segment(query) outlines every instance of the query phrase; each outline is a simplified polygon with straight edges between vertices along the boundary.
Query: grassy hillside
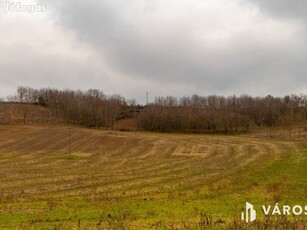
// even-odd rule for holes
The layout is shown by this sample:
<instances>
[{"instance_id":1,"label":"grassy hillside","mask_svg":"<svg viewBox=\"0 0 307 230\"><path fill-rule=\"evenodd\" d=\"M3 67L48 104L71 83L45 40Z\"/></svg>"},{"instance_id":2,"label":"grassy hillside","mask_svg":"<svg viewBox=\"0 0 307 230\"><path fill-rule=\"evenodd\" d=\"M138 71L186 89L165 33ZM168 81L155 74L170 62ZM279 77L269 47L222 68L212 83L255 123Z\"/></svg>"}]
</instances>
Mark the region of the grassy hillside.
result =
<instances>
[{"instance_id":1,"label":"grassy hillside","mask_svg":"<svg viewBox=\"0 0 307 230\"><path fill-rule=\"evenodd\" d=\"M303 139L299 141L283 140L278 139L270 140L259 137L235 136L164 134L116 132L85 129L75 127L71 129L71 155L69 155L69 129L64 126L53 127L41 126L7 126L0 126L0 229L204 229L208 228L221 229L244 229L259 228L264 217L259 216L259 221L248 226L241 224L240 216L246 201L259 205L266 204L275 205L275 203L293 205L298 204L305 205L307 192L307 141ZM292 224L285 220L279 220L278 224L283 225L285 229L307 227L306 220L299 220L291 218Z\"/></svg>"},{"instance_id":2,"label":"grassy hillside","mask_svg":"<svg viewBox=\"0 0 307 230\"><path fill-rule=\"evenodd\" d=\"M41 125L48 124L53 124L64 123L62 118L58 114L58 116L49 108L40 106L30 103L22 103L4 102L0 102L0 125L7 124L43 124Z\"/></svg>"}]
</instances>

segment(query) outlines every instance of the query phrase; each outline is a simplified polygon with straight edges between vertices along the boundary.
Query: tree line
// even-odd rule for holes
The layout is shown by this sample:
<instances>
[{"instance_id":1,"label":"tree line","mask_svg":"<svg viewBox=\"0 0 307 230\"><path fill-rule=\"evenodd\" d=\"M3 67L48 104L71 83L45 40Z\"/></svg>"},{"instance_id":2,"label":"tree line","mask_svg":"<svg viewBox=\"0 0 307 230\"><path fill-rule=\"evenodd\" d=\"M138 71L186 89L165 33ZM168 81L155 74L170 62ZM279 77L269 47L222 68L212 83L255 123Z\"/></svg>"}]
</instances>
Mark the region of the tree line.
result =
<instances>
[{"instance_id":1,"label":"tree line","mask_svg":"<svg viewBox=\"0 0 307 230\"><path fill-rule=\"evenodd\" d=\"M50 108L54 116L68 123L81 125L89 127L113 127L117 120L129 118L134 118L136 121L136 125L139 130L162 132L209 133L242 133L247 132L255 128L276 127L280 126L285 127L290 131L297 125L304 126L307 131L306 123L307 119L307 96L303 95L289 95L282 97L274 97L270 95L263 97L253 97L246 95L225 97L216 95L204 96L195 95L178 98L170 96L164 97L156 97L154 102L147 105L137 105L135 100L127 100L123 97L119 95L114 95L108 96L99 90L95 89L91 89L86 91L79 90L35 89L28 87L18 87L16 94L8 99L11 101L28 104L34 104Z\"/></svg>"},{"instance_id":2,"label":"tree line","mask_svg":"<svg viewBox=\"0 0 307 230\"><path fill-rule=\"evenodd\" d=\"M256 127L264 128L269 127L283 126L289 128L293 128L296 124L305 125L307 120L307 97L294 95L286 96L282 98L278 97L274 97L269 95L265 97L252 97L247 95L226 97L213 95L204 97L203 96L194 95L190 97L184 97L178 98L169 96L167 97L157 97L154 103L143 110L138 119L140 127L150 131L169 132L206 133L238 133L247 132Z\"/></svg>"},{"instance_id":3,"label":"tree line","mask_svg":"<svg viewBox=\"0 0 307 230\"><path fill-rule=\"evenodd\" d=\"M130 113L129 108L136 102L132 101L127 101L122 96L114 94L115 95L108 96L99 90L95 89L90 89L86 91L78 90L62 90L46 88L39 89L35 89L28 87L19 86L14 96L7 97L10 102L16 102L26 104L33 104L50 108L54 119L62 121L66 123L80 125L90 127L112 127L117 120L129 117ZM26 110L22 112L26 114Z\"/></svg>"}]
</instances>

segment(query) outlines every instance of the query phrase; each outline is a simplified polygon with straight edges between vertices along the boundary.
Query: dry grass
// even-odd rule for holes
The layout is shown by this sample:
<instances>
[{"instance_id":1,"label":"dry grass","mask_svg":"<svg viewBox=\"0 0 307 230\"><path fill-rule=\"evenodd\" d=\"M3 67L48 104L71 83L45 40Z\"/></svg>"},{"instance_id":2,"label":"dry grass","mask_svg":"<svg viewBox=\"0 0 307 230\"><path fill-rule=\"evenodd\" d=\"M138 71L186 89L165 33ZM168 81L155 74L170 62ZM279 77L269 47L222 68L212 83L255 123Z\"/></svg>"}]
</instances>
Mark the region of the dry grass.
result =
<instances>
[{"instance_id":1,"label":"dry grass","mask_svg":"<svg viewBox=\"0 0 307 230\"><path fill-rule=\"evenodd\" d=\"M195 229L199 229L199 218L205 219L213 215L212 225L221 228L227 226L234 229L246 229L243 225L239 228L233 220L233 216L239 216L245 201L251 200L255 203L276 202L302 203L306 201L306 145L304 141L297 142L277 140L272 141L256 137L159 134L94 130L72 127L71 134L71 156L68 155L68 128L64 126L53 127L39 126L0 126L0 227L23 229L29 228L60 229L106 229Z\"/></svg>"}]
</instances>

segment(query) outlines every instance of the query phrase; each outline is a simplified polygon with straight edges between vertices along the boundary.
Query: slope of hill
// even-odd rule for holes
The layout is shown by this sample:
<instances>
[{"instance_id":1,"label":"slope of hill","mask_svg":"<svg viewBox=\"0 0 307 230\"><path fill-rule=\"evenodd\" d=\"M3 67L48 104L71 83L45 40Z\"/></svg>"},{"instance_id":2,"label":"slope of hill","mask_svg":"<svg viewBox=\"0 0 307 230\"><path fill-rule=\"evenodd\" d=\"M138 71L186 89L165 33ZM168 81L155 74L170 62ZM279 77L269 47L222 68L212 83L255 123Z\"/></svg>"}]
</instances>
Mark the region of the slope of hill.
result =
<instances>
[{"instance_id":1,"label":"slope of hill","mask_svg":"<svg viewBox=\"0 0 307 230\"><path fill-rule=\"evenodd\" d=\"M265 204L286 203L292 205L306 203L307 141L287 141L277 140L271 141L259 138L209 135L179 135L104 131L62 126L18 126L6 125L0 127L0 229L6 229L129 229L196 229L201 225L214 228L231 228L238 221L246 200L256 205ZM259 229L263 222L259 221L248 228ZM301 227L306 227L306 222L298 221L294 223ZM295 226L285 219L282 223L286 226ZM270 219L272 228L275 222Z\"/></svg>"},{"instance_id":2,"label":"slope of hill","mask_svg":"<svg viewBox=\"0 0 307 230\"><path fill-rule=\"evenodd\" d=\"M53 113L51 109L33 104L27 103L20 103L4 102L0 102L0 124L53 124L62 123L61 118Z\"/></svg>"}]
</instances>

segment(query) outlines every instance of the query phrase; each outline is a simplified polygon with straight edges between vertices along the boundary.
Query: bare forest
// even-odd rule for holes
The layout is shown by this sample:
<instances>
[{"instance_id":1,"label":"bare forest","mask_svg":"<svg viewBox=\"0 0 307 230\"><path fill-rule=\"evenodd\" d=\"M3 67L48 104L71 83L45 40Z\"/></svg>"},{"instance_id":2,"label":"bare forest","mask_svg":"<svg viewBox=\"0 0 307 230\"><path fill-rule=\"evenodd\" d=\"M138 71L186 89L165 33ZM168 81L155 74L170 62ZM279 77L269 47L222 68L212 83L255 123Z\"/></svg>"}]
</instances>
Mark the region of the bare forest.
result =
<instances>
[{"instance_id":1,"label":"bare forest","mask_svg":"<svg viewBox=\"0 0 307 230\"><path fill-rule=\"evenodd\" d=\"M56 121L88 127L105 128L113 127L116 122L127 119L135 119L135 128L139 130L159 132L206 133L215 133L226 134L245 133L255 129L271 127L282 127L287 129L291 135L291 130L298 126L307 130L307 96L303 95L287 95L283 97L274 97L270 95L263 97L253 97L246 95L225 97L216 95L204 96L195 95L178 98L170 96L164 97L156 97L154 102L144 105L140 105L136 104L135 100L127 100L123 97L119 95L113 95L109 96L98 90L94 89L90 89L86 91L76 90L40 89L35 89L28 87L18 87L17 92L12 96L7 97L10 103L23 104L22 115L26 124L27 120L27 115L33 107L26 106L29 105L49 108L51 115Z\"/></svg>"}]
</instances>

